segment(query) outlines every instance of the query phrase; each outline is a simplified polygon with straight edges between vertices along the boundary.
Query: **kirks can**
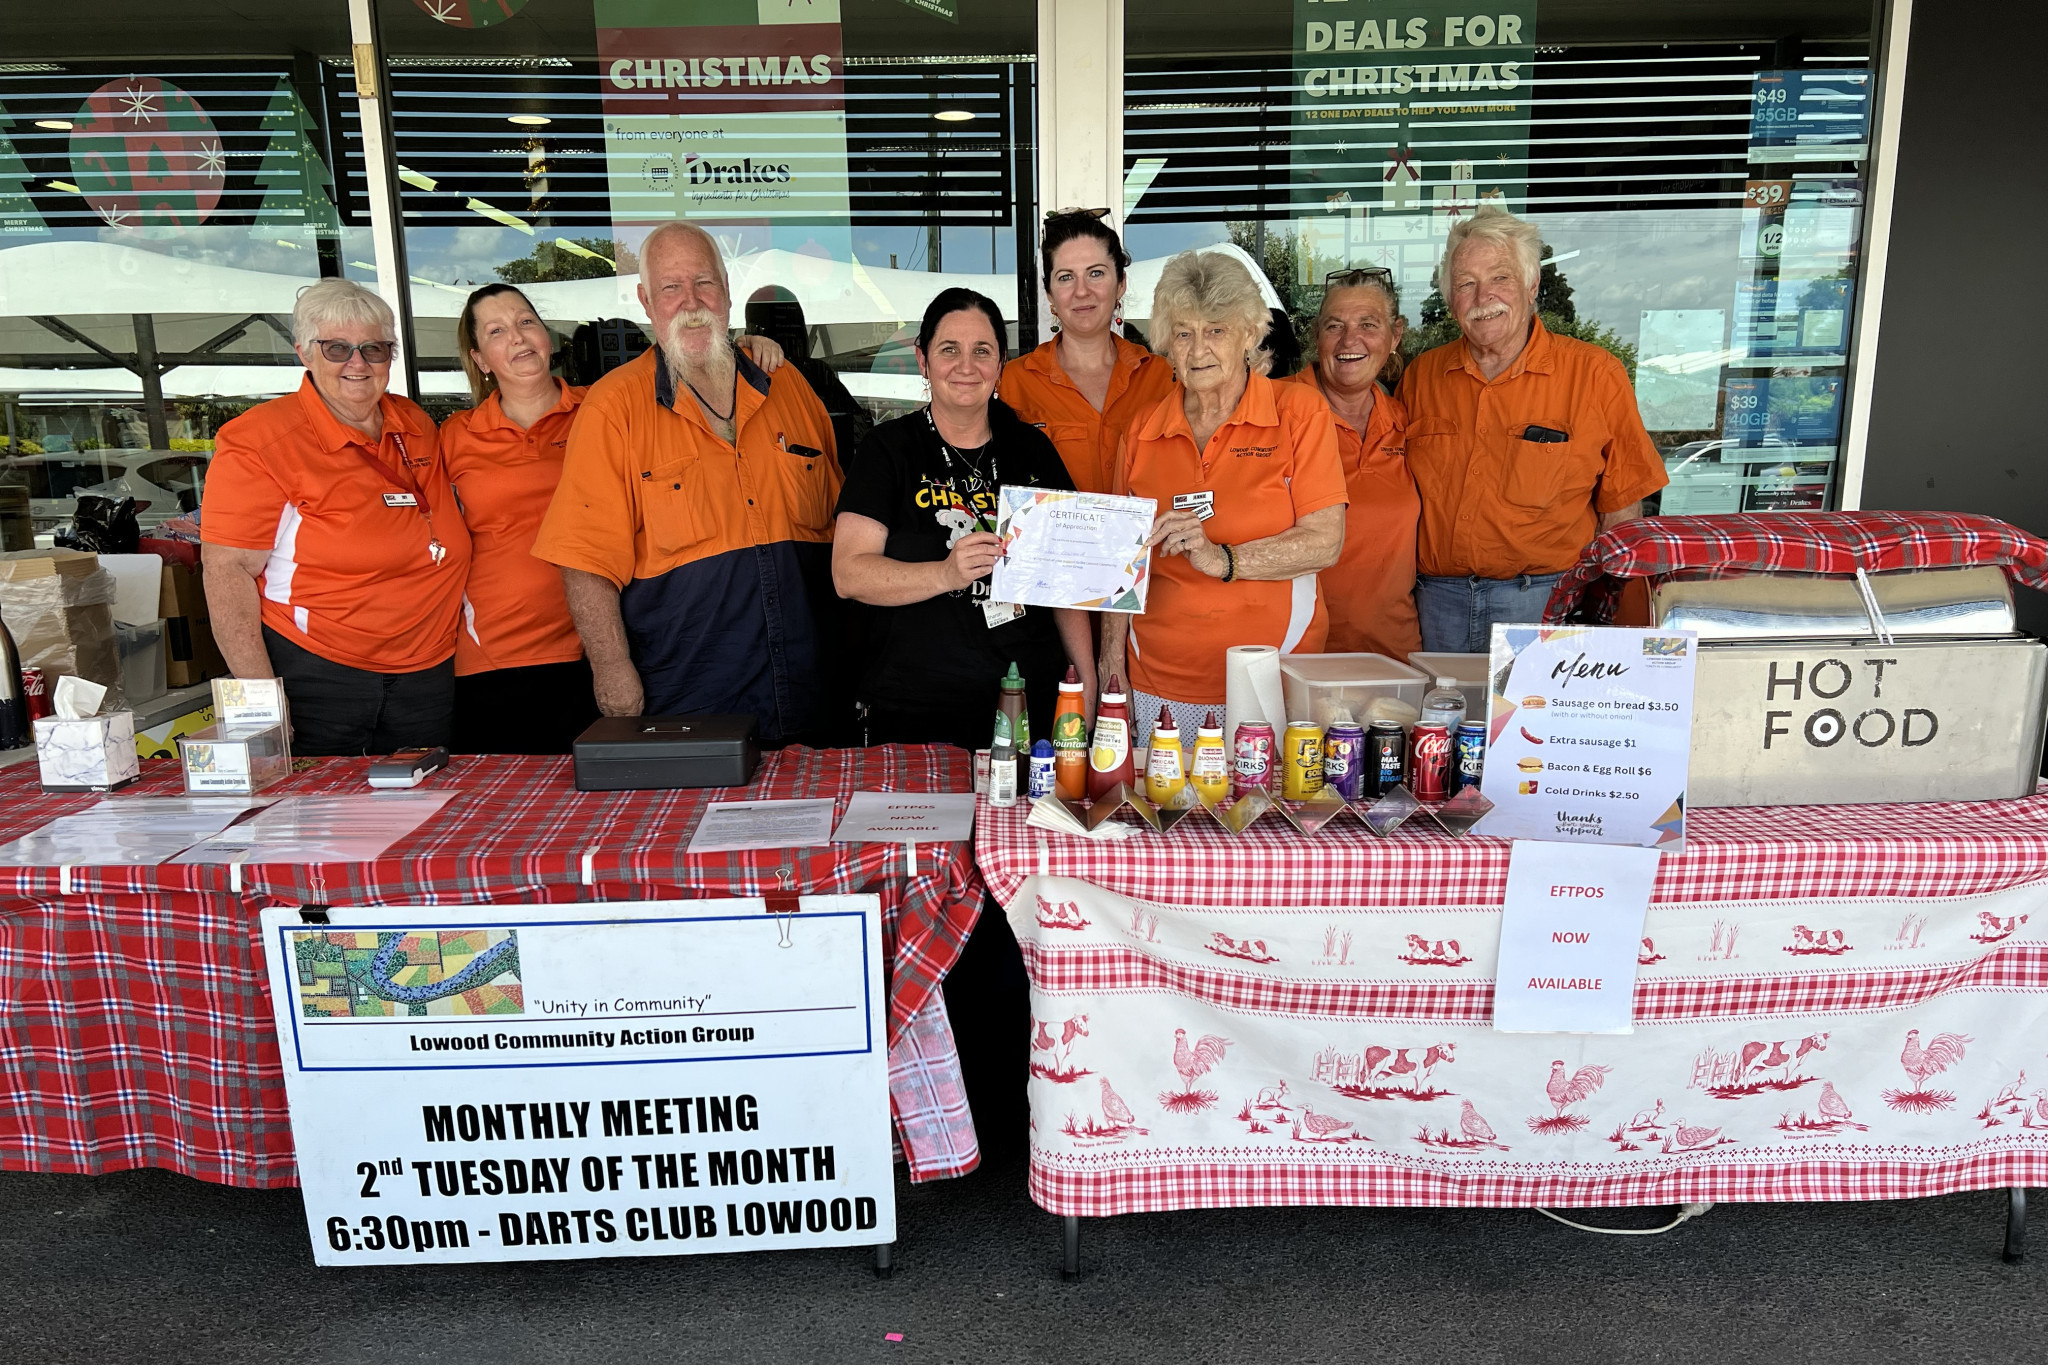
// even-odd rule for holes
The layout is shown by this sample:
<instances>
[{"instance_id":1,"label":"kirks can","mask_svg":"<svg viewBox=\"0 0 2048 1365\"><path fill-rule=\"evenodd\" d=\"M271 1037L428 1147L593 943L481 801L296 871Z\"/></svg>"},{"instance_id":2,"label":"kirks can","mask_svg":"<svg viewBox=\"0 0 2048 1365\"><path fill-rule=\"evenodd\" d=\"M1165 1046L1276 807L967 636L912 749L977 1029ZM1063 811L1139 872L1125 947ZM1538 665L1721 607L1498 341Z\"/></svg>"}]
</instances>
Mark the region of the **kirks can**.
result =
<instances>
[{"instance_id":1,"label":"kirks can","mask_svg":"<svg viewBox=\"0 0 2048 1365\"><path fill-rule=\"evenodd\" d=\"M1419 801L1436 802L1447 799L1451 764L1452 743L1449 731L1443 725L1417 724L1411 731L1409 762L1409 790Z\"/></svg>"},{"instance_id":2,"label":"kirks can","mask_svg":"<svg viewBox=\"0 0 2048 1365\"><path fill-rule=\"evenodd\" d=\"M1323 727L1309 721L1289 721L1282 740L1282 797L1288 800L1308 800L1318 795L1324 787L1323 764Z\"/></svg>"},{"instance_id":3,"label":"kirks can","mask_svg":"<svg viewBox=\"0 0 2048 1365\"><path fill-rule=\"evenodd\" d=\"M1339 722L1329 726L1324 738L1323 773L1325 785L1334 789L1347 802L1359 800L1365 793L1365 771L1366 749L1364 728L1356 724Z\"/></svg>"},{"instance_id":4,"label":"kirks can","mask_svg":"<svg viewBox=\"0 0 2048 1365\"><path fill-rule=\"evenodd\" d=\"M1371 728L1366 741L1365 793L1375 798L1384 796L1402 783L1405 777L1406 737L1402 728L1397 722L1375 722Z\"/></svg>"},{"instance_id":5,"label":"kirks can","mask_svg":"<svg viewBox=\"0 0 2048 1365\"><path fill-rule=\"evenodd\" d=\"M1233 738L1234 749L1233 796L1242 796L1254 788L1271 793L1275 738L1272 726L1266 722L1247 722L1238 725Z\"/></svg>"},{"instance_id":6,"label":"kirks can","mask_svg":"<svg viewBox=\"0 0 2048 1365\"><path fill-rule=\"evenodd\" d=\"M1468 722L1460 725L1455 736L1455 791L1478 787L1482 784L1487 744L1487 728L1484 723Z\"/></svg>"},{"instance_id":7,"label":"kirks can","mask_svg":"<svg viewBox=\"0 0 2048 1365\"><path fill-rule=\"evenodd\" d=\"M21 671L21 686L28 718L31 722L36 719L50 717L54 714L52 702L43 670L36 667L22 666Z\"/></svg>"}]
</instances>

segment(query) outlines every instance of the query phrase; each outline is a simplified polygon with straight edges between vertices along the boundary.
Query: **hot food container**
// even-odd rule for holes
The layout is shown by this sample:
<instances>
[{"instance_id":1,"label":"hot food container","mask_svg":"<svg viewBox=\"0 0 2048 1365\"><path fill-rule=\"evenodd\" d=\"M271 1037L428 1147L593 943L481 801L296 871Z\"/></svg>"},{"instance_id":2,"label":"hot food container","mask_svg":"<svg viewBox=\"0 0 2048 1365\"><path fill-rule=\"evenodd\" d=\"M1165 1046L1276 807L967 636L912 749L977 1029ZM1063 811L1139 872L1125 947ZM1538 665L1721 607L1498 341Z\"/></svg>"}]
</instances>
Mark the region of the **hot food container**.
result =
<instances>
[{"instance_id":1,"label":"hot food container","mask_svg":"<svg viewBox=\"0 0 2048 1365\"><path fill-rule=\"evenodd\" d=\"M1689 798L1694 807L2009 799L2033 792L2040 769L2048 647L2015 631L2011 587L1996 566L1831 577L1772 575L1709 579L1673 577L1649 589L1649 624L1699 632Z\"/></svg>"}]
</instances>

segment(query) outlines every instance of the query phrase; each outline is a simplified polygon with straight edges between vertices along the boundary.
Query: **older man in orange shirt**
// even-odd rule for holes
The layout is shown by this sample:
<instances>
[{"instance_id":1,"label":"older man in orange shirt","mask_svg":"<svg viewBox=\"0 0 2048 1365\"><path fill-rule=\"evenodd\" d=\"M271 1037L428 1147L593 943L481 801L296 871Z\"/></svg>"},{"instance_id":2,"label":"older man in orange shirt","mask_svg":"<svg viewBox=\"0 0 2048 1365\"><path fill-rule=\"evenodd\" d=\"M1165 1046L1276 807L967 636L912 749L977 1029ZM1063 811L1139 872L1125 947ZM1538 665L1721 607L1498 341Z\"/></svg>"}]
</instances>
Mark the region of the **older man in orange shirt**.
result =
<instances>
[{"instance_id":1,"label":"older man in orange shirt","mask_svg":"<svg viewBox=\"0 0 2048 1365\"><path fill-rule=\"evenodd\" d=\"M1641 420L1625 368L1606 349L1549 332L1535 316L1541 245L1537 228L1490 204L1452 227L1438 274L1439 287L1463 333L1462 339L1424 353L1409 367L1397 392L1409 416L1407 460L1421 496L1417 597L1424 649L1484 653L1494 623L1540 622L1552 586L1601 530L1641 515L1642 499L1669 481Z\"/></svg>"}]
</instances>

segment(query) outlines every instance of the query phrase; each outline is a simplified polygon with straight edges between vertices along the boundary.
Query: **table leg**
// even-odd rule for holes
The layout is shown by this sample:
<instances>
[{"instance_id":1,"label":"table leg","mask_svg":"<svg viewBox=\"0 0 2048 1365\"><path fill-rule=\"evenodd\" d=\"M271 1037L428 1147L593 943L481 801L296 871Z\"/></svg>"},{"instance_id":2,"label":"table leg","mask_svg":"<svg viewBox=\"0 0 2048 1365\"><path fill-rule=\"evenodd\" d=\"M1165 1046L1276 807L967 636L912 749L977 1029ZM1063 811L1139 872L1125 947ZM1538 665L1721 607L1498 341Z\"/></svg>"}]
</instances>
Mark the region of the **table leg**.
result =
<instances>
[{"instance_id":1,"label":"table leg","mask_svg":"<svg viewBox=\"0 0 2048 1365\"><path fill-rule=\"evenodd\" d=\"M2003 1259L2008 1264L2023 1262L2025 1253L2024 1240L2026 1221L2026 1192L2023 1186L2014 1186L2009 1189L2008 1217Z\"/></svg>"},{"instance_id":2,"label":"table leg","mask_svg":"<svg viewBox=\"0 0 2048 1365\"><path fill-rule=\"evenodd\" d=\"M881 1243L874 1246L874 1276L879 1279L887 1279L893 1277L893 1266L892 1257L893 1243Z\"/></svg>"},{"instance_id":3,"label":"table leg","mask_svg":"<svg viewBox=\"0 0 2048 1365\"><path fill-rule=\"evenodd\" d=\"M1062 1278L1068 1281L1077 1281L1080 1277L1080 1229L1078 1217L1069 1215L1063 1218L1063 1256Z\"/></svg>"}]
</instances>

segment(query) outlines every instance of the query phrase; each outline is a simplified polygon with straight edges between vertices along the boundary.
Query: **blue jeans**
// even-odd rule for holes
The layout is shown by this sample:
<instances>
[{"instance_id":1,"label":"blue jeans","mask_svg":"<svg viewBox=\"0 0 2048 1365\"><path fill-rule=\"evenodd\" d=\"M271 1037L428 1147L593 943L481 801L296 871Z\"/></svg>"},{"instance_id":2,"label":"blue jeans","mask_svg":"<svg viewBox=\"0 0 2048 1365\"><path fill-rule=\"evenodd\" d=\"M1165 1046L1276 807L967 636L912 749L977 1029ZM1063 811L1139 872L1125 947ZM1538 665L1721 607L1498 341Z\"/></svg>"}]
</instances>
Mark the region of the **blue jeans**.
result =
<instances>
[{"instance_id":1,"label":"blue jeans","mask_svg":"<svg viewBox=\"0 0 2048 1365\"><path fill-rule=\"evenodd\" d=\"M1417 577L1416 596L1424 651L1483 654L1489 651L1492 624L1531 624L1541 622L1547 601L1561 574L1553 573L1496 580L1473 577Z\"/></svg>"}]
</instances>

